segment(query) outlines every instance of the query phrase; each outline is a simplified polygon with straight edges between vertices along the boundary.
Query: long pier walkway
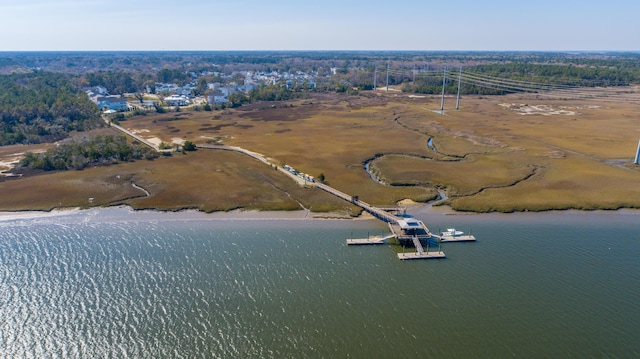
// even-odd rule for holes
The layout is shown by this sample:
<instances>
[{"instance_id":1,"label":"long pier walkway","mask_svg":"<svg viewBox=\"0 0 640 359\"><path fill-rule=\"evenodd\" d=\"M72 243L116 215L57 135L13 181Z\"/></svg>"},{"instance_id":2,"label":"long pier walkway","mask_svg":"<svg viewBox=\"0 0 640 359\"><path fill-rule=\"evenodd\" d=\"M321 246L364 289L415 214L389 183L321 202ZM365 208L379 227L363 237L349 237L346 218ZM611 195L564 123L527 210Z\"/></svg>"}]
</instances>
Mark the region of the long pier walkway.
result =
<instances>
[{"instance_id":1,"label":"long pier walkway","mask_svg":"<svg viewBox=\"0 0 640 359\"><path fill-rule=\"evenodd\" d=\"M197 147L202 148L218 150L224 150L238 152L249 156L270 166L275 166L278 171L286 174L300 184L318 188L362 208L364 210L380 220L387 222L392 234L385 237L378 237L363 239L347 239L347 245L354 245L379 244L385 243L388 239L395 238L402 242L407 242L410 238L416 248L416 252L402 253L397 254L398 258L402 260L446 258L444 253L439 247L437 251L425 251L420 239L428 240L431 238L436 238L441 239L441 237L432 234L423 222L414 219L398 216L388 212L389 209L396 211L402 209L399 207L393 207L385 209L379 208L361 200L358 197L349 195L332 187L322 183L305 180L274 164L265 156L239 147L220 145L197 145Z\"/></svg>"},{"instance_id":2,"label":"long pier walkway","mask_svg":"<svg viewBox=\"0 0 640 359\"><path fill-rule=\"evenodd\" d=\"M357 206L361 207L367 212L371 214L375 217L387 223L398 223L403 218L401 218L383 210L358 199L358 198L349 195L325 184L315 182L315 187L319 188L327 192L352 203Z\"/></svg>"},{"instance_id":3,"label":"long pier walkway","mask_svg":"<svg viewBox=\"0 0 640 359\"><path fill-rule=\"evenodd\" d=\"M347 239L347 245L385 244L388 239L395 238L401 241L405 241L409 236L403 226L407 225L406 219L389 213L388 210L398 211L403 209L399 207L379 208L363 201L355 196L351 196L323 183L307 181L272 163L264 155L235 146L198 144L197 147L200 148L231 151L241 153L251 157L269 166L275 166L277 170L287 175L301 185L307 185L316 187L345 200L361 208L375 217L389 224L392 234L385 237L378 237L363 239ZM409 253L399 253L398 257L403 260L410 259L419 259L442 258L446 257L440 249L438 252L425 252L420 239L427 239L435 237L441 240L443 238L430 233L427 227L421 221L417 221L418 225L413 227L410 235L417 252ZM108 125L117 129L127 135L159 152L167 151L161 150L156 145L124 128L111 122L105 117L102 118Z\"/></svg>"}]
</instances>

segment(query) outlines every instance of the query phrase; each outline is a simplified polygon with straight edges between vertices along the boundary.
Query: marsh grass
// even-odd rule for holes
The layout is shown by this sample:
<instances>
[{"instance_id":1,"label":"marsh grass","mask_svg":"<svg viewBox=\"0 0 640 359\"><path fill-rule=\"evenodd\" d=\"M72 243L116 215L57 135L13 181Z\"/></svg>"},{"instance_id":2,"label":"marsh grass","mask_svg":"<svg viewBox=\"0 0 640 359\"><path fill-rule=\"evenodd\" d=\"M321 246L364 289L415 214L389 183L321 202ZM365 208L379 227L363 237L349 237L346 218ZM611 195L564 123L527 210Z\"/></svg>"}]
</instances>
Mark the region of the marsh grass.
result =
<instances>
[{"instance_id":1,"label":"marsh grass","mask_svg":"<svg viewBox=\"0 0 640 359\"><path fill-rule=\"evenodd\" d=\"M82 171L68 171L26 176L28 177L10 179L0 182L2 193L0 197L0 209L8 211L43 210L47 211L56 208L70 208L75 207L84 208L112 203L117 203L131 198L135 198L144 195L141 191L133 187L127 173L123 172L121 167L117 166L86 169ZM120 174L120 179L116 178Z\"/></svg>"},{"instance_id":2,"label":"marsh grass","mask_svg":"<svg viewBox=\"0 0 640 359\"><path fill-rule=\"evenodd\" d=\"M375 161L372 165L381 173L385 174L384 181L392 185L414 185L446 187L450 197L455 197L475 194L485 188L492 187L504 187L509 186L532 175L535 169L520 152L496 155L473 156L459 161L438 161L400 155L389 155Z\"/></svg>"},{"instance_id":3,"label":"marsh grass","mask_svg":"<svg viewBox=\"0 0 640 359\"><path fill-rule=\"evenodd\" d=\"M217 211L226 211L238 209L273 210L300 210L305 208L317 211L341 211L347 214L357 214L358 211L348 204L316 189L301 187L273 169L244 155L225 151L201 150L184 155L176 155L172 158L164 159L148 163L143 170L136 175L141 185L153 194L148 197L127 201L133 208L159 208L173 210L192 208L208 212Z\"/></svg>"},{"instance_id":4,"label":"marsh grass","mask_svg":"<svg viewBox=\"0 0 640 359\"><path fill-rule=\"evenodd\" d=\"M318 97L269 106L257 104L235 110L169 113L134 117L121 124L145 137L155 137L169 144L175 139L188 140L197 144L222 142L264 154L275 164L285 163L314 176L323 173L330 185L373 204L389 205L406 198L424 202L437 197L436 187L448 189L452 208L465 211L511 211L561 209L608 209L640 207L640 170L631 163L640 134L636 119L640 112L633 103L615 102L541 100L529 95L463 98L461 111L447 111L443 116L430 110L439 107L438 98L410 99L397 94L359 97L324 94ZM7 194L0 202L0 209L40 209L69 206L129 204L135 208L156 208L172 210L191 208L207 211L226 211L234 209L293 210L304 207L316 211L337 211L353 215L359 213L358 208L318 190L301 187L268 166L240 154L201 149L189 154L87 170L47 174L0 182L0 191ZM574 110L571 115L523 115L505 107L501 103L522 103ZM372 162L372 168L392 186L385 186L372 181L364 168L363 162L377 155L383 155ZM152 196L144 197L129 185L131 180L147 189ZM126 175L129 182L112 182L117 173ZM428 137L433 137L437 154L427 147ZM92 204L87 203L88 196L95 198Z\"/></svg>"},{"instance_id":5,"label":"marsh grass","mask_svg":"<svg viewBox=\"0 0 640 359\"><path fill-rule=\"evenodd\" d=\"M572 209L588 210L603 209L613 210L621 208L640 208L640 190L638 173L575 156L569 156L564 159L552 160L529 180L510 187L495 189L488 189L470 197L451 199L451 205L453 209L464 211L485 212L496 211L500 212L557 210Z\"/></svg>"}]
</instances>

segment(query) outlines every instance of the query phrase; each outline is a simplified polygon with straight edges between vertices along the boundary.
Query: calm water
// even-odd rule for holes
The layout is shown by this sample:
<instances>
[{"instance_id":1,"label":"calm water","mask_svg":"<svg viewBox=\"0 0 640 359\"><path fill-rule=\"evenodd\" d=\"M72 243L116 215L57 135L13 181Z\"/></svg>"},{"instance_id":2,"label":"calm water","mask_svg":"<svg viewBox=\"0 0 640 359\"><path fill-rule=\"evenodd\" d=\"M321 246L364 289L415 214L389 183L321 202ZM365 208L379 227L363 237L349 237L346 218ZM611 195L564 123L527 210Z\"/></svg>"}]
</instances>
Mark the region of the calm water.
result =
<instances>
[{"instance_id":1,"label":"calm water","mask_svg":"<svg viewBox=\"0 0 640 359\"><path fill-rule=\"evenodd\" d=\"M542 214L449 216L414 212L434 230L455 226L480 238L477 243L448 243L442 246L448 259L401 263L394 254L403 248L388 246L350 248L345 245L346 237L386 233L385 227L376 221L237 220L185 218L181 214L155 215L132 214L122 209L107 209L47 217L0 219L0 357L162 358L322 358L346 357L361 358L493 358L516 357L628 358L640 356L640 213L554 213Z\"/></svg>"}]
</instances>

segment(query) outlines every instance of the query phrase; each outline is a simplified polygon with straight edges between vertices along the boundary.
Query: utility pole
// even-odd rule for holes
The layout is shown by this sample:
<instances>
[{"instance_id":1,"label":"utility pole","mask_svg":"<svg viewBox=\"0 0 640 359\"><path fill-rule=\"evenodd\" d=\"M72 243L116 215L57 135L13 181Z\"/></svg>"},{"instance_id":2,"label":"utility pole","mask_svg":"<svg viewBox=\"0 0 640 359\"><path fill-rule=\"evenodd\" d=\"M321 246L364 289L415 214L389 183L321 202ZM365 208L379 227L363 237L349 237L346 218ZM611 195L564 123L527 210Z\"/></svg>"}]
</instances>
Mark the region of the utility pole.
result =
<instances>
[{"instance_id":1,"label":"utility pole","mask_svg":"<svg viewBox=\"0 0 640 359\"><path fill-rule=\"evenodd\" d=\"M413 75L412 82L415 83L415 81L416 67L414 63L412 74Z\"/></svg>"},{"instance_id":2,"label":"utility pole","mask_svg":"<svg viewBox=\"0 0 640 359\"><path fill-rule=\"evenodd\" d=\"M377 89L377 65L375 65L374 70L374 93Z\"/></svg>"},{"instance_id":3,"label":"utility pole","mask_svg":"<svg viewBox=\"0 0 640 359\"><path fill-rule=\"evenodd\" d=\"M634 162L635 165L638 165L639 161L640 153L640 140L638 143L637 151Z\"/></svg>"},{"instance_id":4,"label":"utility pole","mask_svg":"<svg viewBox=\"0 0 640 359\"><path fill-rule=\"evenodd\" d=\"M456 111L460 110L459 109L460 99L461 79L461 74L462 66L460 66L458 84L457 98L456 105Z\"/></svg>"},{"instance_id":5,"label":"utility pole","mask_svg":"<svg viewBox=\"0 0 640 359\"><path fill-rule=\"evenodd\" d=\"M445 66L443 73L443 79L442 92L441 109L441 114L444 114L444 101L445 91L446 79L446 75L447 67Z\"/></svg>"},{"instance_id":6,"label":"utility pole","mask_svg":"<svg viewBox=\"0 0 640 359\"><path fill-rule=\"evenodd\" d=\"M390 91L389 90L389 64L387 64L386 82L386 92Z\"/></svg>"}]
</instances>

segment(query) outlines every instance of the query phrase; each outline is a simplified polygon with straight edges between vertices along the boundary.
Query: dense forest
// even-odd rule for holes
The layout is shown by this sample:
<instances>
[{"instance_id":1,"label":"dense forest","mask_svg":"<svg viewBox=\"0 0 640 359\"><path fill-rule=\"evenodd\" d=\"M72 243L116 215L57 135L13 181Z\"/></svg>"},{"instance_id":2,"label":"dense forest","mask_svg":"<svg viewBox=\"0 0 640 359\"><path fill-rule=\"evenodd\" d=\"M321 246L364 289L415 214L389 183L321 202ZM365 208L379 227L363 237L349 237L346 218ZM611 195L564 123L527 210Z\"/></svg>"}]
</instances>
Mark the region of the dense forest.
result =
<instances>
[{"instance_id":1,"label":"dense forest","mask_svg":"<svg viewBox=\"0 0 640 359\"><path fill-rule=\"evenodd\" d=\"M45 142L50 142L64 138L72 131L84 131L101 125L99 108L91 102L85 94L73 84L68 75L37 71L29 74L0 75L0 145L21 144L29 144Z\"/></svg>"},{"instance_id":2,"label":"dense forest","mask_svg":"<svg viewBox=\"0 0 640 359\"><path fill-rule=\"evenodd\" d=\"M640 82L640 53L606 52L601 53L525 52L404 51L205 51L199 52L172 52L30 52L0 53L0 73L15 72L28 72L43 68L49 71L78 75L80 85L103 85L113 94L144 91L147 85L152 86L156 81L183 85L192 80L192 75L213 74L223 74L231 76L241 71L265 72L314 73L318 91L343 92L351 88L366 90L373 88L374 68L378 70L378 86L386 83L385 69L389 66L391 73L388 79L390 85L408 85L406 91L428 93L441 91L441 83L426 76L421 79L414 73L442 73L443 68L456 69L462 67L464 71L505 79L568 84L575 86L617 86ZM472 86L462 90L468 93L501 93ZM217 75L206 75L210 83L224 81ZM242 75L228 80L241 84Z\"/></svg>"},{"instance_id":3,"label":"dense forest","mask_svg":"<svg viewBox=\"0 0 640 359\"><path fill-rule=\"evenodd\" d=\"M258 87L249 92L248 96L250 101L281 101L293 99L297 96L294 91L281 84L277 85L264 86Z\"/></svg>"},{"instance_id":4,"label":"dense forest","mask_svg":"<svg viewBox=\"0 0 640 359\"><path fill-rule=\"evenodd\" d=\"M458 91L458 78L462 79L461 94L501 95L512 92L533 92L557 88L596 87L626 86L640 83L640 62L627 62L623 61L615 65L601 63L597 65L511 63L476 65L448 71L445 92L452 95ZM419 73L415 81L408 81L408 76L402 77L403 91L407 92L427 94L441 94L443 81L442 70L428 73Z\"/></svg>"},{"instance_id":5,"label":"dense forest","mask_svg":"<svg viewBox=\"0 0 640 359\"><path fill-rule=\"evenodd\" d=\"M35 153L27 152L20 164L21 167L26 168L37 169L46 171L75 169L79 170L89 166L106 165L142 159L153 159L159 156L157 152L150 148L145 146L128 143L125 136L101 136L71 140L62 143L58 146L49 150L44 153Z\"/></svg>"},{"instance_id":6,"label":"dense forest","mask_svg":"<svg viewBox=\"0 0 640 359\"><path fill-rule=\"evenodd\" d=\"M568 84L576 86L621 86L628 85L632 83L640 83L640 62L628 62L622 61L615 64L579 65L539 64L520 63L492 64L473 66L464 69L467 71L482 74L482 75L526 81L561 84Z\"/></svg>"},{"instance_id":7,"label":"dense forest","mask_svg":"<svg viewBox=\"0 0 640 359\"><path fill-rule=\"evenodd\" d=\"M231 94L227 97L228 102L222 106L223 108L230 107L235 108L247 103L262 101L285 101L303 96L300 92L289 88L282 84L277 84L275 85L269 85L257 87L246 94L242 92Z\"/></svg>"},{"instance_id":8,"label":"dense forest","mask_svg":"<svg viewBox=\"0 0 640 359\"><path fill-rule=\"evenodd\" d=\"M97 72L90 72L86 74L84 80L87 82L82 85L95 86L104 86L110 93L119 94L138 91L141 86L141 81L133 78L129 73L120 71L99 71Z\"/></svg>"}]
</instances>

